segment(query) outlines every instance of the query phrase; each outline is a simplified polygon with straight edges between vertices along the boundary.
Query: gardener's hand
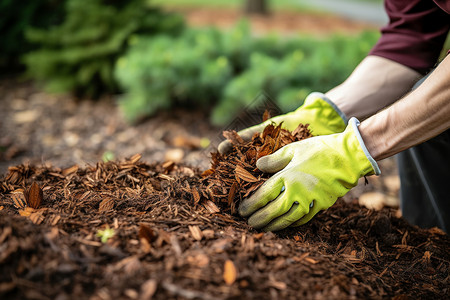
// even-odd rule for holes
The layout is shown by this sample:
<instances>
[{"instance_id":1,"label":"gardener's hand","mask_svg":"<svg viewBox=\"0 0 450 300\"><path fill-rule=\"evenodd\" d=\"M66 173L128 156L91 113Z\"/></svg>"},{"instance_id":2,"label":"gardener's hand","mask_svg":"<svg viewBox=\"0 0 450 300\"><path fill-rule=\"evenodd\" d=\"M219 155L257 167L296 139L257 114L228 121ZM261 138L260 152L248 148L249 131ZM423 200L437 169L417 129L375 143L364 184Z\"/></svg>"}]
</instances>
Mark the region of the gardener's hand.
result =
<instances>
[{"instance_id":1,"label":"gardener's hand","mask_svg":"<svg viewBox=\"0 0 450 300\"><path fill-rule=\"evenodd\" d=\"M239 207L239 213L245 217L250 217L248 223L252 227L266 231L273 231L280 230L289 226L298 226L306 223L321 210L326 209L335 203L338 197L345 195L352 187L356 186L359 178L366 175L381 174L378 165L368 152L358 130L359 120L352 118L344 132L330 135L316 137L286 145L271 155L260 158L257 162L257 166L262 172L273 173L278 172L268 180L250 197L243 200Z\"/></svg>"},{"instance_id":2,"label":"gardener's hand","mask_svg":"<svg viewBox=\"0 0 450 300\"><path fill-rule=\"evenodd\" d=\"M304 104L294 111L289 113L272 118L262 123L238 132L238 133L245 141L249 141L256 132L262 132L267 125L272 123L279 124L283 122L282 127L291 131L293 131L300 123L309 124L309 127L313 135L326 135L341 132L344 130L347 123L347 119L343 113L338 109L336 105L323 94L318 92L310 94L305 100ZM218 145L218 151L223 154L229 152L232 146L228 139Z\"/></svg>"}]
</instances>

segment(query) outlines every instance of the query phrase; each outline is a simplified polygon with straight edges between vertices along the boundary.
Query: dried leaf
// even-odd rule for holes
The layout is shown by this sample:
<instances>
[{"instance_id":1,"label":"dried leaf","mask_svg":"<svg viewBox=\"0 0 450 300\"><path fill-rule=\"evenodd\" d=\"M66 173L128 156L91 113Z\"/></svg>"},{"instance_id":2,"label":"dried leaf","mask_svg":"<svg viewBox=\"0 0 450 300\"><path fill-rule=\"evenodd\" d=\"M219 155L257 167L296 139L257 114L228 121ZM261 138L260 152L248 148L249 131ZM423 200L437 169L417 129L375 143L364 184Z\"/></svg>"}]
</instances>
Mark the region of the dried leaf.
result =
<instances>
[{"instance_id":1,"label":"dried leaf","mask_svg":"<svg viewBox=\"0 0 450 300\"><path fill-rule=\"evenodd\" d=\"M243 144L244 142L244 141L240 135L234 130L228 130L230 131L225 131L223 132L223 136L227 139L233 144L236 145Z\"/></svg>"},{"instance_id":2,"label":"dried leaf","mask_svg":"<svg viewBox=\"0 0 450 300\"><path fill-rule=\"evenodd\" d=\"M59 179L64 179L65 177L65 176L59 173L55 172L49 172L48 174L54 177L61 178Z\"/></svg>"},{"instance_id":3,"label":"dried leaf","mask_svg":"<svg viewBox=\"0 0 450 300\"><path fill-rule=\"evenodd\" d=\"M214 230L210 229L206 229L202 231L202 234L205 239L213 239L215 235Z\"/></svg>"},{"instance_id":4,"label":"dried leaf","mask_svg":"<svg viewBox=\"0 0 450 300\"><path fill-rule=\"evenodd\" d=\"M87 198L87 197L91 192L92 191L87 191L83 193L78 199L79 202L81 202Z\"/></svg>"},{"instance_id":5,"label":"dried leaf","mask_svg":"<svg viewBox=\"0 0 450 300\"><path fill-rule=\"evenodd\" d=\"M279 290L285 290L287 288L287 284L283 282L274 280L272 280L268 282L268 285L275 288Z\"/></svg>"},{"instance_id":6,"label":"dried leaf","mask_svg":"<svg viewBox=\"0 0 450 300\"><path fill-rule=\"evenodd\" d=\"M237 270L234 264L231 260L226 260L224 266L223 278L225 282L227 285L231 285L236 281L237 277Z\"/></svg>"},{"instance_id":7,"label":"dried leaf","mask_svg":"<svg viewBox=\"0 0 450 300\"><path fill-rule=\"evenodd\" d=\"M233 202L234 198L236 194L236 192L238 185L236 182L234 182L231 187L228 195L228 205L230 205L230 207Z\"/></svg>"},{"instance_id":8,"label":"dried leaf","mask_svg":"<svg viewBox=\"0 0 450 300\"><path fill-rule=\"evenodd\" d=\"M237 165L235 169L235 174L241 179L247 182L255 182L259 180L255 177L249 172L239 165Z\"/></svg>"},{"instance_id":9,"label":"dried leaf","mask_svg":"<svg viewBox=\"0 0 450 300\"><path fill-rule=\"evenodd\" d=\"M63 170L62 173L63 176L67 176L73 174L77 172L79 168L78 165L74 165L70 167Z\"/></svg>"},{"instance_id":10,"label":"dried leaf","mask_svg":"<svg viewBox=\"0 0 450 300\"><path fill-rule=\"evenodd\" d=\"M17 193L13 193L12 195L11 193L11 197L13 201L14 206L18 209L22 209L26 207L27 204L25 198L23 194L22 195Z\"/></svg>"},{"instance_id":11,"label":"dried leaf","mask_svg":"<svg viewBox=\"0 0 450 300\"><path fill-rule=\"evenodd\" d=\"M174 168L175 164L176 163L172 161L168 161L164 163L163 162L162 167L168 172L169 172Z\"/></svg>"},{"instance_id":12,"label":"dried leaf","mask_svg":"<svg viewBox=\"0 0 450 300\"><path fill-rule=\"evenodd\" d=\"M202 233L200 229L197 225L192 225L194 226L189 225L188 227L194 239L198 241L202 240Z\"/></svg>"},{"instance_id":13,"label":"dried leaf","mask_svg":"<svg viewBox=\"0 0 450 300\"><path fill-rule=\"evenodd\" d=\"M98 211L101 212L109 211L109 210L113 209L114 205L114 201L113 198L109 197L104 199L100 202Z\"/></svg>"},{"instance_id":14,"label":"dried leaf","mask_svg":"<svg viewBox=\"0 0 450 300\"><path fill-rule=\"evenodd\" d=\"M26 199L29 206L36 209L40 206L43 199L43 192L42 190L36 182L33 182L33 183L29 189L24 193L25 199Z\"/></svg>"},{"instance_id":15,"label":"dried leaf","mask_svg":"<svg viewBox=\"0 0 450 300\"><path fill-rule=\"evenodd\" d=\"M44 215L43 217L42 213L38 212L35 212L30 214L29 218L34 224L38 225L42 223L44 219Z\"/></svg>"},{"instance_id":16,"label":"dried leaf","mask_svg":"<svg viewBox=\"0 0 450 300\"><path fill-rule=\"evenodd\" d=\"M204 203L204 207L206 208L209 213L216 213L220 212L220 209L217 207L218 206L211 201L209 200Z\"/></svg>"},{"instance_id":17,"label":"dried leaf","mask_svg":"<svg viewBox=\"0 0 450 300\"><path fill-rule=\"evenodd\" d=\"M422 259L424 262L429 263L430 263L431 258L432 254L430 251L425 251L423 256Z\"/></svg>"},{"instance_id":18,"label":"dried leaf","mask_svg":"<svg viewBox=\"0 0 450 300\"><path fill-rule=\"evenodd\" d=\"M139 299L144 300L151 300L154 294L156 293L157 289L157 281L154 279L150 279L146 281L141 285L141 292L139 298Z\"/></svg>"},{"instance_id":19,"label":"dried leaf","mask_svg":"<svg viewBox=\"0 0 450 300\"><path fill-rule=\"evenodd\" d=\"M256 160L264 156L269 155L273 153L272 149L273 149L271 145L269 144L264 144L259 150L256 157Z\"/></svg>"},{"instance_id":20,"label":"dried leaf","mask_svg":"<svg viewBox=\"0 0 450 300\"><path fill-rule=\"evenodd\" d=\"M262 121L264 122L271 118L271 116L270 111L266 109L263 114L263 116Z\"/></svg>"},{"instance_id":21,"label":"dried leaf","mask_svg":"<svg viewBox=\"0 0 450 300\"><path fill-rule=\"evenodd\" d=\"M256 239L260 239L264 236L264 232L259 232L261 233L257 233L252 236Z\"/></svg>"},{"instance_id":22,"label":"dried leaf","mask_svg":"<svg viewBox=\"0 0 450 300\"><path fill-rule=\"evenodd\" d=\"M198 188L192 188L191 191L194 201L194 204L198 204L201 198L199 193L197 189Z\"/></svg>"},{"instance_id":23,"label":"dried leaf","mask_svg":"<svg viewBox=\"0 0 450 300\"><path fill-rule=\"evenodd\" d=\"M173 138L171 142L173 146L185 148L193 150L202 148L202 139L198 137L194 136L178 135Z\"/></svg>"},{"instance_id":24,"label":"dried leaf","mask_svg":"<svg viewBox=\"0 0 450 300\"><path fill-rule=\"evenodd\" d=\"M305 257L304 260L312 264L316 264L319 262L309 257Z\"/></svg>"},{"instance_id":25,"label":"dried leaf","mask_svg":"<svg viewBox=\"0 0 450 300\"><path fill-rule=\"evenodd\" d=\"M59 221L61 218L61 216L60 215L56 215L54 216L53 217L51 222L51 226L55 226Z\"/></svg>"},{"instance_id":26,"label":"dried leaf","mask_svg":"<svg viewBox=\"0 0 450 300\"><path fill-rule=\"evenodd\" d=\"M21 216L28 217L36 210L30 207L26 207L23 209L21 209L18 211Z\"/></svg>"},{"instance_id":27,"label":"dried leaf","mask_svg":"<svg viewBox=\"0 0 450 300\"><path fill-rule=\"evenodd\" d=\"M267 136L271 136L271 135L275 127L273 124L270 124L266 126L263 131L261 137L263 138L261 139L265 139Z\"/></svg>"},{"instance_id":28,"label":"dried leaf","mask_svg":"<svg viewBox=\"0 0 450 300\"><path fill-rule=\"evenodd\" d=\"M149 227L148 225L144 224L140 224L138 235L139 239L145 239L148 243L152 243L153 242L157 239L157 235L155 234L154 230Z\"/></svg>"},{"instance_id":29,"label":"dried leaf","mask_svg":"<svg viewBox=\"0 0 450 300\"><path fill-rule=\"evenodd\" d=\"M200 175L203 177L207 177L215 173L213 169L209 169L205 171Z\"/></svg>"},{"instance_id":30,"label":"dried leaf","mask_svg":"<svg viewBox=\"0 0 450 300\"><path fill-rule=\"evenodd\" d=\"M136 154L134 155L129 159L129 163L134 164L136 164L142 157L142 155L140 154Z\"/></svg>"},{"instance_id":31,"label":"dried leaf","mask_svg":"<svg viewBox=\"0 0 450 300\"><path fill-rule=\"evenodd\" d=\"M164 180L173 181L176 179L172 177L164 174L159 174L158 177Z\"/></svg>"}]
</instances>

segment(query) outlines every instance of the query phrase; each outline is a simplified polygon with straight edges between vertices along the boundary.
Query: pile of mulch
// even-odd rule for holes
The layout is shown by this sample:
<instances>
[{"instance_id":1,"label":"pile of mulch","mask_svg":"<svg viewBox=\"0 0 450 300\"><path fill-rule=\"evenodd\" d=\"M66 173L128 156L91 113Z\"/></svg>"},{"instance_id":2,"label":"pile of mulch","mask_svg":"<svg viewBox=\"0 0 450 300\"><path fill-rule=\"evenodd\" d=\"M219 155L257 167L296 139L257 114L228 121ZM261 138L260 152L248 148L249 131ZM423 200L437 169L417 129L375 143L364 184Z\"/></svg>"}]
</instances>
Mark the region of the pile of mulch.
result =
<instances>
[{"instance_id":1,"label":"pile of mulch","mask_svg":"<svg viewBox=\"0 0 450 300\"><path fill-rule=\"evenodd\" d=\"M312 136L307 124L301 124L292 132L283 128L281 124L268 124L261 133L255 133L249 141L244 141L235 130L224 131L224 135L230 143L230 149L228 153L223 153L215 152L211 153L211 168L201 173L204 178L202 182L205 186L203 188L210 192L209 200L222 204L225 212L236 213L236 208L240 201L246 198L260 187L271 175L260 171L256 166L256 161L261 157L272 154L284 146L288 144L306 139ZM268 111L266 111L263 117L263 122L270 118Z\"/></svg>"},{"instance_id":2,"label":"pile of mulch","mask_svg":"<svg viewBox=\"0 0 450 300\"><path fill-rule=\"evenodd\" d=\"M169 162L162 164L149 164L139 161L141 156L137 155L123 162L112 162L62 169L49 166L35 166L21 165L11 168L0 180L0 299L253 299L257 298L296 299L365 299L369 298L424 299L449 297L450 238L438 229L425 230L410 225L391 209L372 211L351 203L340 201L304 226L288 229L278 233L262 233L249 228L244 219L227 213L207 197L200 170ZM43 197L37 209L25 206L24 190L29 197L40 197L31 188L33 181L42 189Z\"/></svg>"}]
</instances>

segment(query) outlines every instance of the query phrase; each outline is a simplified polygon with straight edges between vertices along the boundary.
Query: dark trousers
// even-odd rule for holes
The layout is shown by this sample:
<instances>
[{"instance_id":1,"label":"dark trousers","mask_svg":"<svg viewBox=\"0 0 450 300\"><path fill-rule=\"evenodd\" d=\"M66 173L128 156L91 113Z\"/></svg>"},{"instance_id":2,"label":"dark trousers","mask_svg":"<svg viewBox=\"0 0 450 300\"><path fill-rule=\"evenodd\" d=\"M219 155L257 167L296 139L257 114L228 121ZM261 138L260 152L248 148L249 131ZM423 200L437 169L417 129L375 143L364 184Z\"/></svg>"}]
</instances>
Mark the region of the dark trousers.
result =
<instances>
[{"instance_id":1,"label":"dark trousers","mask_svg":"<svg viewBox=\"0 0 450 300\"><path fill-rule=\"evenodd\" d=\"M400 195L400 201L403 217L412 224L425 228L438 227L448 233L450 230L450 128L437 136L421 144L402 152L397 155L397 161L399 169L399 174L401 182ZM413 90L419 86L428 76L417 82Z\"/></svg>"},{"instance_id":2,"label":"dark trousers","mask_svg":"<svg viewBox=\"0 0 450 300\"><path fill-rule=\"evenodd\" d=\"M447 130L434 138L426 142L398 154L397 159L401 184L400 194L402 214L406 220L413 224L426 228L437 226L448 233L450 229L450 130Z\"/></svg>"}]
</instances>

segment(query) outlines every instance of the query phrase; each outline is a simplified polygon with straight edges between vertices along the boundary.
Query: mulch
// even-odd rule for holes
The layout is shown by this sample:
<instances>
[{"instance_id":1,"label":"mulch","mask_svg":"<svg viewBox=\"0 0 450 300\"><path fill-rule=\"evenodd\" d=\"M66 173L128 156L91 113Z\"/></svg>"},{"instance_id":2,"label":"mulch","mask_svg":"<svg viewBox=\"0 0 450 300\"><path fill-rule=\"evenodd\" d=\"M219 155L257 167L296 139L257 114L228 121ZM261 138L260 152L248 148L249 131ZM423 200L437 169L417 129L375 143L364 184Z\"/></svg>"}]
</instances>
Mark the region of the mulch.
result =
<instances>
[{"instance_id":1,"label":"mulch","mask_svg":"<svg viewBox=\"0 0 450 300\"><path fill-rule=\"evenodd\" d=\"M256 165L256 161L263 156L269 155L275 152L285 145L312 137L312 135L307 125L301 124L292 132L283 128L282 124L268 124L261 133L255 133L250 140L246 141L234 130L229 130L222 132L230 143L230 148L227 153L220 153L217 151L211 153L211 167L202 173L203 180L201 188L202 194L206 194L207 199L220 205L224 211L232 214L236 213L236 209L242 199L247 198L263 184L272 175L263 172L258 169ZM196 189L193 193L195 201L199 202L201 198ZM263 121L267 121L270 117L270 113L266 110L263 117Z\"/></svg>"},{"instance_id":2,"label":"mulch","mask_svg":"<svg viewBox=\"0 0 450 300\"><path fill-rule=\"evenodd\" d=\"M362 299L373 298L414 299L449 298L450 238L438 228L426 230L410 225L392 209L371 210L340 200L328 210L319 214L309 224L275 233L263 233L251 229L242 218L227 212L213 202L201 197L204 185L200 170L171 162L150 164L142 161L139 154L122 161L92 164L82 167L76 165L64 169L48 166L18 165L10 168L0 179L0 299L265 299ZM31 188L34 182L42 189L43 197L37 208L28 208L23 192L30 198L39 197L40 193Z\"/></svg>"}]
</instances>

